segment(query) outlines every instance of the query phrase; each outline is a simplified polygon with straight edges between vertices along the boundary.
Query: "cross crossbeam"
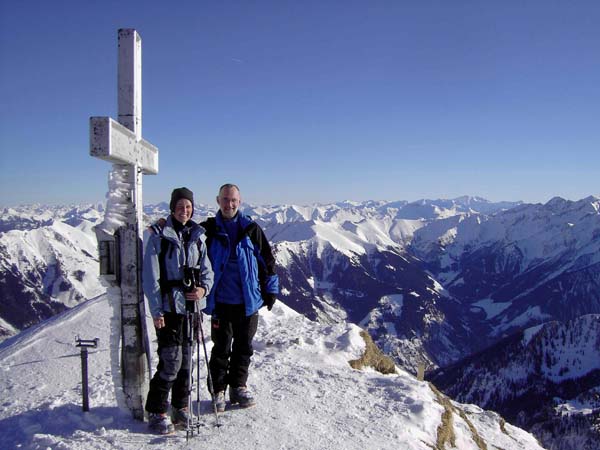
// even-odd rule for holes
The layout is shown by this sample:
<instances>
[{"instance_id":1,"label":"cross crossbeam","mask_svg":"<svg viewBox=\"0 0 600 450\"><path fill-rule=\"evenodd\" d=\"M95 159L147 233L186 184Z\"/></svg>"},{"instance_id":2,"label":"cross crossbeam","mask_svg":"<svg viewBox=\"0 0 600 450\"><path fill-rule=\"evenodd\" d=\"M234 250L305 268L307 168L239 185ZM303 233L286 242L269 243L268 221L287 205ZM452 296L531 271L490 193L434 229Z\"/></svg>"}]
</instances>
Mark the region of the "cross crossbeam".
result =
<instances>
[{"instance_id":1,"label":"cross crossbeam","mask_svg":"<svg viewBox=\"0 0 600 450\"><path fill-rule=\"evenodd\" d=\"M92 117L90 120L90 155L113 163L124 164L136 164L143 174L158 174L158 149L148 142L143 139L137 140L136 134L112 119L108 117Z\"/></svg>"}]
</instances>

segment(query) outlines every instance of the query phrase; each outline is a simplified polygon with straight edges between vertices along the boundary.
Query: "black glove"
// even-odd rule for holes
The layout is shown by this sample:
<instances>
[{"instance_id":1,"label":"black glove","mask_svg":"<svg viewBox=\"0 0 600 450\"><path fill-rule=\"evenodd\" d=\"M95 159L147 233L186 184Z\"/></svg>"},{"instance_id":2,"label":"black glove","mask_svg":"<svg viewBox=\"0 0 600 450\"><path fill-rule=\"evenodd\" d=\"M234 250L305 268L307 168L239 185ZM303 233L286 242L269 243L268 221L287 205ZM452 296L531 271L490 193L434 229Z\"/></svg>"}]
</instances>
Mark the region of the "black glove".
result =
<instances>
[{"instance_id":1,"label":"black glove","mask_svg":"<svg viewBox=\"0 0 600 450\"><path fill-rule=\"evenodd\" d=\"M275 294L271 293L264 293L262 296L263 301L263 305L261 306L266 306L269 311L271 311L274 304L276 300L276 298Z\"/></svg>"}]
</instances>

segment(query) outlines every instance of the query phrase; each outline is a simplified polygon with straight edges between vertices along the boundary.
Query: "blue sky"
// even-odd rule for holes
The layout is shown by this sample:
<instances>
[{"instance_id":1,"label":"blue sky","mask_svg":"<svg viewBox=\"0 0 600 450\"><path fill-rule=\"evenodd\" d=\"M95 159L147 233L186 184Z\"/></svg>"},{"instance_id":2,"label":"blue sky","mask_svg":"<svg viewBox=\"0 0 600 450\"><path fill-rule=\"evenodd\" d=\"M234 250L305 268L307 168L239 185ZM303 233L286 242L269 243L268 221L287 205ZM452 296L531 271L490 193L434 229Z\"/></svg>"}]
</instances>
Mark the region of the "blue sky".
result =
<instances>
[{"instance_id":1,"label":"blue sky","mask_svg":"<svg viewBox=\"0 0 600 450\"><path fill-rule=\"evenodd\" d=\"M272 204L376 199L409 200L477 195L493 200L546 201L556 195L575 200L600 191L600 1L286 1L14 1L0 0L0 204L93 202L105 199L109 163L89 157L89 116L116 116L117 29L136 28L143 40L143 136L160 150L160 174L144 177L144 199L146 203L167 200L173 187L185 185L194 190L197 202L212 203L218 186L227 181L240 184L244 201Z\"/></svg>"}]
</instances>

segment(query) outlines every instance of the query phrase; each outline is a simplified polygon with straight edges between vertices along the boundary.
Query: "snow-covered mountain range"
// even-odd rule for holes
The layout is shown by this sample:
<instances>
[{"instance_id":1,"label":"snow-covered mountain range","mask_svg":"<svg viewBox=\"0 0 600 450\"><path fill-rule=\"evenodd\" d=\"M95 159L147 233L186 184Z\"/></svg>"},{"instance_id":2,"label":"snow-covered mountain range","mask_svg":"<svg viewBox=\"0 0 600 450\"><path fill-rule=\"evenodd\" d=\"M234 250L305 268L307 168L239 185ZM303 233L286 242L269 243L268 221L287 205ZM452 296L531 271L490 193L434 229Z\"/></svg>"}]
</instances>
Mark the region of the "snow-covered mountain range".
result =
<instances>
[{"instance_id":1,"label":"snow-covered mountain range","mask_svg":"<svg viewBox=\"0 0 600 450\"><path fill-rule=\"evenodd\" d=\"M575 203L555 197L544 205L522 205L486 218L473 214L437 221L434 227L418 230L411 244L414 254L424 260L433 274L455 298L471 305L474 312L484 315L492 340L543 321L572 319L584 314L600 312L600 198L589 197Z\"/></svg>"},{"instance_id":2,"label":"snow-covered mountain range","mask_svg":"<svg viewBox=\"0 0 600 450\"><path fill-rule=\"evenodd\" d=\"M133 420L126 410L118 409L114 381L120 377L111 370L110 324L113 309L104 294L38 325L0 344L0 385L4 394L0 411L0 440L3 448L85 450L92 449L177 449L181 448L234 449L396 449L421 450L456 448L463 450L493 449L542 450L533 436L505 422L498 414L451 401L432 386L399 369L395 374L383 375L369 368L358 370L351 368L349 361L360 358L366 347L357 327L349 324L324 325L311 321L278 302L271 312L261 311L249 385L256 395L258 406L245 410L229 407L219 418L222 427L214 428L215 419L205 387L201 387L200 408L202 425L197 435L186 443L185 431L169 437L149 435L146 424ZM99 338L98 348L89 350L89 374L90 412L81 412L81 379L79 349L74 346L77 336L86 339ZM202 362L198 379L205 380L207 370ZM206 335L210 322L204 321Z\"/></svg>"},{"instance_id":3,"label":"snow-covered mountain range","mask_svg":"<svg viewBox=\"0 0 600 450\"><path fill-rule=\"evenodd\" d=\"M349 320L367 327L379 344L401 364L415 371L420 362L431 368L448 364L489 346L515 331L550 320L564 320L590 313L600 313L600 198L590 197L576 202L556 198L544 205L497 204L466 198L445 201L344 203L325 207L281 207L256 211L275 246L286 303L309 317L324 320ZM486 214L475 211L478 206Z\"/></svg>"},{"instance_id":4,"label":"snow-covered mountain range","mask_svg":"<svg viewBox=\"0 0 600 450\"><path fill-rule=\"evenodd\" d=\"M492 203L479 198L465 197L449 200L341 202L336 204L304 206L286 205L246 207L245 212L258 219L274 246L282 287L282 300L309 318L329 322L348 320L366 327L379 344L402 365L415 372L420 363L431 369L446 365L487 347L515 331L550 320L564 320L588 313L600 313L600 200L594 196L575 202L555 198L546 204ZM92 226L102 218L102 206L83 207L24 207L3 209L0 220L0 258L0 294L3 299L0 308L1 332L6 336L102 291L95 275L96 253ZM166 203L145 207L148 223L168 213ZM214 208L196 204L197 220L215 213Z\"/></svg>"},{"instance_id":5,"label":"snow-covered mountain range","mask_svg":"<svg viewBox=\"0 0 600 450\"><path fill-rule=\"evenodd\" d=\"M573 321L585 314L600 314L600 198L592 196L575 202L555 198L545 204L495 203L471 196L448 200L342 202L334 204L302 206L292 205L246 206L244 211L256 219L264 228L274 247L282 288L281 301L311 319L331 325L349 322L361 325L395 362L415 374L419 365L431 370L448 366L491 347L523 329L552 321ZM102 207L34 207L6 208L0 218L0 284L0 330L7 336L103 290L97 279L97 262L92 225L101 220ZM145 207L146 221L151 222L168 214L167 203ZM215 213L215 207L195 205L196 221ZM574 390L569 400L586 393ZM86 235L91 246L81 245Z\"/></svg>"},{"instance_id":6,"label":"snow-covered mountain range","mask_svg":"<svg viewBox=\"0 0 600 450\"><path fill-rule=\"evenodd\" d=\"M24 208L8 208L3 211L0 220L0 252L0 337L6 337L56 314L104 291L98 278L97 242L92 227L101 217L101 210L94 208L65 207L51 208L35 206Z\"/></svg>"}]
</instances>

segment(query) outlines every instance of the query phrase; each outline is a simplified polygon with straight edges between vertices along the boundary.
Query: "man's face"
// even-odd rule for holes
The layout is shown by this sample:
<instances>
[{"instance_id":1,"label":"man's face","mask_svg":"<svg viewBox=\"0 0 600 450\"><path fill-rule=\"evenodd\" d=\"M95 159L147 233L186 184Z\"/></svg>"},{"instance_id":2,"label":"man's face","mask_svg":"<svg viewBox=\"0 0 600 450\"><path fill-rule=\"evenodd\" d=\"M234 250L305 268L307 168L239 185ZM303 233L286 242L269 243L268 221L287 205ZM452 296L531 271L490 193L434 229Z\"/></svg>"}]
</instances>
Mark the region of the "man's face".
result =
<instances>
[{"instance_id":1,"label":"man's face","mask_svg":"<svg viewBox=\"0 0 600 450\"><path fill-rule=\"evenodd\" d=\"M193 206L190 200L186 199L179 199L176 204L174 213L173 214L176 220L185 225L192 217Z\"/></svg>"},{"instance_id":2,"label":"man's face","mask_svg":"<svg viewBox=\"0 0 600 450\"><path fill-rule=\"evenodd\" d=\"M224 188L217 197L217 202L219 206L222 216L227 219L232 219L236 214L241 203L241 199L239 191L235 188Z\"/></svg>"}]
</instances>

